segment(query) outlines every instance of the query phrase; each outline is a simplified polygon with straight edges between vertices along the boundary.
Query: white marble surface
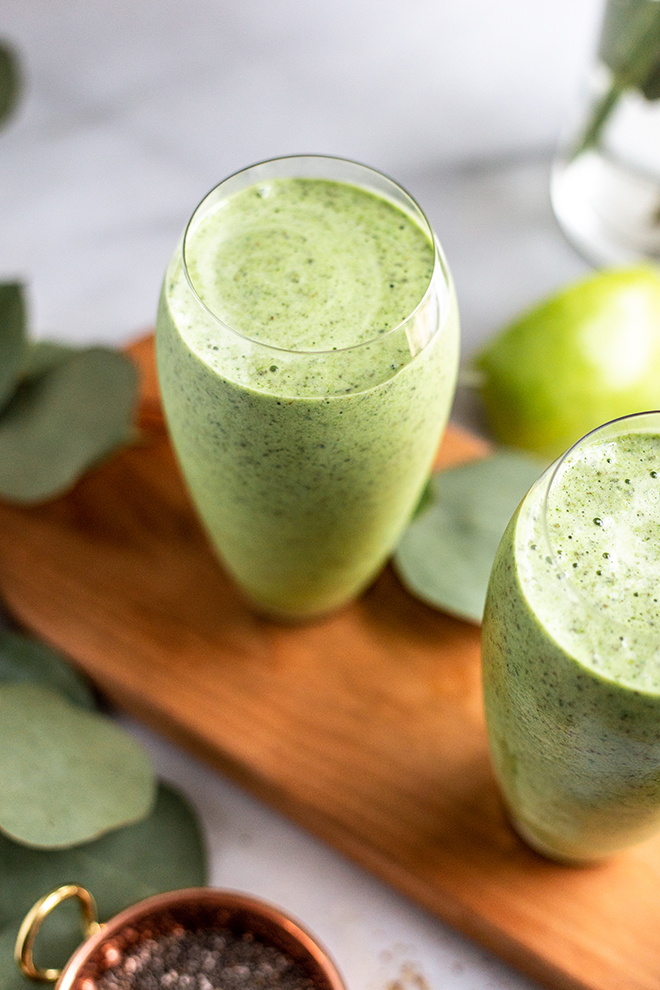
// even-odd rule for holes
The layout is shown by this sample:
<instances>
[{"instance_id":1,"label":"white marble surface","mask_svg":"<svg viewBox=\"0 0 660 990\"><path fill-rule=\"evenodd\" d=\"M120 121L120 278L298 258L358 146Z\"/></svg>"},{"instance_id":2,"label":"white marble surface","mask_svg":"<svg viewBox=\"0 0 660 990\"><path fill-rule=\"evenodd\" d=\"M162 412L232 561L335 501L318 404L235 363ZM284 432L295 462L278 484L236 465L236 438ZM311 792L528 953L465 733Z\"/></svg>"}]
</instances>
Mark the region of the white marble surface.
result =
<instances>
[{"instance_id":1,"label":"white marble surface","mask_svg":"<svg viewBox=\"0 0 660 990\"><path fill-rule=\"evenodd\" d=\"M592 44L600 0L379 0L187 0L4 0L0 8L0 36L12 40L24 58L26 96L10 126L0 133L0 279L19 277L28 284L32 332L39 337L122 343L153 322L162 271L186 220L201 195L227 174L258 159L299 152L331 153L364 161L393 175L421 201L443 243L457 282L466 356L519 309L587 268L562 239L549 210L547 179L551 153ZM123 720L148 746L160 772L187 793L201 814L211 854L213 883L242 889L273 900L303 920L327 944L352 990L531 990L529 982L212 771L130 721ZM460 395L456 414L470 422L477 420L472 402Z\"/></svg>"}]
</instances>

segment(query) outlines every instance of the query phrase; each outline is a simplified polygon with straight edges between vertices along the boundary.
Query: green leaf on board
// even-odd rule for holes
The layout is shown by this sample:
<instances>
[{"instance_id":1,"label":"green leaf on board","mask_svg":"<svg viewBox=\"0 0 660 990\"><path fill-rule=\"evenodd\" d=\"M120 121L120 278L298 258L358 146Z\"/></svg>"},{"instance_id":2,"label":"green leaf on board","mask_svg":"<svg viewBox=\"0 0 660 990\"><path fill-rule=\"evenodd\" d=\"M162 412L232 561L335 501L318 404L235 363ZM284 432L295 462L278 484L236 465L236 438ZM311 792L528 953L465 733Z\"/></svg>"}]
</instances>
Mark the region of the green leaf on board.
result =
<instances>
[{"instance_id":1,"label":"green leaf on board","mask_svg":"<svg viewBox=\"0 0 660 990\"><path fill-rule=\"evenodd\" d=\"M11 397L17 385L27 346L25 309L21 284L16 283L0 283L0 411L4 407Z\"/></svg>"},{"instance_id":2,"label":"green leaf on board","mask_svg":"<svg viewBox=\"0 0 660 990\"><path fill-rule=\"evenodd\" d=\"M4 40L0 45L0 126L6 121L16 107L20 88L20 75L17 58L13 49Z\"/></svg>"},{"instance_id":3,"label":"green leaf on board","mask_svg":"<svg viewBox=\"0 0 660 990\"><path fill-rule=\"evenodd\" d=\"M45 644L33 638L0 628L0 684L7 682L37 682L57 691L74 703L84 708L95 710L96 706L93 694L86 681L60 655Z\"/></svg>"},{"instance_id":4,"label":"green leaf on board","mask_svg":"<svg viewBox=\"0 0 660 990\"><path fill-rule=\"evenodd\" d=\"M36 378L66 361L77 349L71 345L52 341L28 341L28 345L25 351L21 371L21 378Z\"/></svg>"},{"instance_id":5,"label":"green leaf on board","mask_svg":"<svg viewBox=\"0 0 660 990\"><path fill-rule=\"evenodd\" d=\"M109 719L73 704L58 693L40 684L30 683L3 683L0 687L0 829L19 842L39 848L62 848L89 841L107 831L141 819L151 812L155 790L155 779L149 757L138 743Z\"/></svg>"},{"instance_id":6,"label":"green leaf on board","mask_svg":"<svg viewBox=\"0 0 660 990\"><path fill-rule=\"evenodd\" d=\"M413 521L423 514L432 503L434 490L432 477L429 477L421 493L411 518Z\"/></svg>"},{"instance_id":7,"label":"green leaf on board","mask_svg":"<svg viewBox=\"0 0 660 990\"><path fill-rule=\"evenodd\" d=\"M49 890L64 883L75 882L87 888L96 899L100 919L105 921L126 907L144 898L167 890L204 885L207 881L206 850L197 817L186 801L167 785L160 784L153 813L141 822L118 829L92 842L61 851L34 850L0 837L0 990L24 990L35 985L20 975L13 961L13 947L20 922L34 902ZM44 921L35 947L37 965L61 967L81 940L79 917L75 905L67 901Z\"/></svg>"},{"instance_id":8,"label":"green leaf on board","mask_svg":"<svg viewBox=\"0 0 660 990\"><path fill-rule=\"evenodd\" d=\"M393 559L394 569L408 590L428 604L477 624L481 622L491 566L501 537L511 516L532 484L542 473L543 467L540 462L522 453L503 450L492 456L441 472L432 478L432 500L430 506L412 522L398 546Z\"/></svg>"},{"instance_id":9,"label":"green leaf on board","mask_svg":"<svg viewBox=\"0 0 660 990\"><path fill-rule=\"evenodd\" d=\"M133 363L120 353L102 347L72 352L67 358L53 362L44 372L21 383L0 420L0 496L25 504L31 504L53 498L69 489L83 472L129 439L136 398L137 375Z\"/></svg>"}]
</instances>

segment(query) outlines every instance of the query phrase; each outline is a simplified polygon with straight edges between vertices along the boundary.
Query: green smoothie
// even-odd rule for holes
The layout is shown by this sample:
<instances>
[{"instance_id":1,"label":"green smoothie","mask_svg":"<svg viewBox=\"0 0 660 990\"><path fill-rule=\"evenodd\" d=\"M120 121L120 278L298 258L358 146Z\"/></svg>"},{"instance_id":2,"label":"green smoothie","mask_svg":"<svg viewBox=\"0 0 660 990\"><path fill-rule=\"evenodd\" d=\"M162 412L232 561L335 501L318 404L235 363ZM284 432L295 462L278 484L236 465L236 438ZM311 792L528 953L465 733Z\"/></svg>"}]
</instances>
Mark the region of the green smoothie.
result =
<instances>
[{"instance_id":1,"label":"green smoothie","mask_svg":"<svg viewBox=\"0 0 660 990\"><path fill-rule=\"evenodd\" d=\"M492 570L483 628L483 678L490 745L496 772L515 827L532 846L548 856L571 862L595 861L660 830L660 414L621 420L590 435L534 486L508 526Z\"/></svg>"},{"instance_id":2,"label":"green smoothie","mask_svg":"<svg viewBox=\"0 0 660 990\"><path fill-rule=\"evenodd\" d=\"M323 614L354 596L371 581L396 543L418 500L449 412L457 368L458 326L454 296L429 231L413 211L361 185L318 177L282 176L262 179L226 194L213 193L194 216L186 234L184 253L176 252L166 276L158 316L158 367L168 423L180 463L203 522L229 571L259 611L295 620Z\"/></svg>"}]
</instances>

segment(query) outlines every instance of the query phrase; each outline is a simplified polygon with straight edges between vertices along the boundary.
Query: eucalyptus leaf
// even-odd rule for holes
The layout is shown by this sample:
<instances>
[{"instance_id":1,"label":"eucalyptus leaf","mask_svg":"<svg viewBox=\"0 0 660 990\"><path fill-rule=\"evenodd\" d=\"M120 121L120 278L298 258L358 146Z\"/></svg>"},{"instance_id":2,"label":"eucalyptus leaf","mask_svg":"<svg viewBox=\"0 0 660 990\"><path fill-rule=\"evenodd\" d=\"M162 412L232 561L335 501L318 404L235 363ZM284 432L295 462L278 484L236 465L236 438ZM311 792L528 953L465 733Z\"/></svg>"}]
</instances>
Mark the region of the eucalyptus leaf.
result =
<instances>
[{"instance_id":1,"label":"eucalyptus leaf","mask_svg":"<svg viewBox=\"0 0 660 990\"><path fill-rule=\"evenodd\" d=\"M396 550L392 563L399 577L409 591L430 605L477 624L481 622L490 572L498 545L511 516L530 487L542 472L543 466L536 460L518 452L503 450L490 457L438 473L431 480L432 497L430 506L413 520Z\"/></svg>"},{"instance_id":2,"label":"eucalyptus leaf","mask_svg":"<svg viewBox=\"0 0 660 990\"><path fill-rule=\"evenodd\" d=\"M26 978L19 972L13 957L15 943L20 923L18 920L13 923L0 928L0 990L35 990L35 983Z\"/></svg>"},{"instance_id":3,"label":"eucalyptus leaf","mask_svg":"<svg viewBox=\"0 0 660 990\"><path fill-rule=\"evenodd\" d=\"M40 683L57 691L75 704L94 711L96 706L93 694L87 683L60 655L45 644L28 636L6 630L0 628L0 684L4 682L33 682Z\"/></svg>"},{"instance_id":4,"label":"eucalyptus leaf","mask_svg":"<svg viewBox=\"0 0 660 990\"><path fill-rule=\"evenodd\" d=\"M63 363L75 352L76 348L71 345L53 341L28 341L28 345L25 351L21 371L21 377L28 378L35 378Z\"/></svg>"},{"instance_id":5,"label":"eucalyptus leaf","mask_svg":"<svg viewBox=\"0 0 660 990\"><path fill-rule=\"evenodd\" d=\"M175 888L203 885L207 882L206 850L197 817L185 798L161 781L152 813L140 822L117 829L93 841L65 850L44 850L25 847L0 834L0 926L26 913L35 901L49 890L63 883L74 882L86 887L95 897L101 919L105 920L130 904L156 893Z\"/></svg>"},{"instance_id":6,"label":"eucalyptus leaf","mask_svg":"<svg viewBox=\"0 0 660 990\"><path fill-rule=\"evenodd\" d=\"M0 45L0 126L6 121L14 110L17 103L20 87L20 74L17 59L13 48L3 41Z\"/></svg>"},{"instance_id":7,"label":"eucalyptus leaf","mask_svg":"<svg viewBox=\"0 0 660 990\"><path fill-rule=\"evenodd\" d=\"M83 472L129 439L136 397L137 376L133 364L122 353L102 348L92 348L61 356L40 374L21 383L0 419L0 496L25 504L35 503L55 497L69 489Z\"/></svg>"},{"instance_id":8,"label":"eucalyptus leaf","mask_svg":"<svg viewBox=\"0 0 660 990\"><path fill-rule=\"evenodd\" d=\"M642 89L643 94L647 100L651 101L660 99L660 52L657 63L649 74Z\"/></svg>"},{"instance_id":9,"label":"eucalyptus leaf","mask_svg":"<svg viewBox=\"0 0 660 990\"><path fill-rule=\"evenodd\" d=\"M599 57L610 69L619 88L637 88L644 92L650 80L657 71L660 60L660 6L656 0L611 0L606 5L599 46ZM646 93L647 98L653 98Z\"/></svg>"},{"instance_id":10,"label":"eucalyptus leaf","mask_svg":"<svg viewBox=\"0 0 660 990\"><path fill-rule=\"evenodd\" d=\"M424 513L429 508L433 501L434 495L433 480L431 476L427 481L422 491L412 516L412 520L416 519Z\"/></svg>"},{"instance_id":11,"label":"eucalyptus leaf","mask_svg":"<svg viewBox=\"0 0 660 990\"><path fill-rule=\"evenodd\" d=\"M79 911L73 901L64 902L45 922L37 940L37 948L34 954L37 965L61 968L83 940ZM0 990L34 990L38 984L22 975L14 960L14 948L21 920L15 917L6 925L0 928Z\"/></svg>"},{"instance_id":12,"label":"eucalyptus leaf","mask_svg":"<svg viewBox=\"0 0 660 990\"><path fill-rule=\"evenodd\" d=\"M58 693L40 684L28 683L3 683L0 689L0 829L15 840L38 848L62 848L88 841L105 832L145 817L151 811L155 790L154 774L148 756L138 743L109 719L74 705Z\"/></svg>"},{"instance_id":13,"label":"eucalyptus leaf","mask_svg":"<svg viewBox=\"0 0 660 990\"><path fill-rule=\"evenodd\" d=\"M173 889L204 885L207 881L206 850L196 815L184 799L167 785L160 784L153 813L141 822L114 831L95 841L62 851L35 850L19 845L0 835L0 990L24 990L32 984L20 975L13 961L13 947L20 922L34 902L49 890L64 883L75 882L87 888L95 897L101 920L105 921L126 907L154 894ZM35 950L37 965L61 967L81 939L78 915L73 904L64 904L46 919L39 934Z\"/></svg>"},{"instance_id":14,"label":"eucalyptus leaf","mask_svg":"<svg viewBox=\"0 0 660 990\"><path fill-rule=\"evenodd\" d=\"M15 390L27 348L25 307L23 297L22 286L17 283L0 283L0 411L5 406Z\"/></svg>"}]
</instances>

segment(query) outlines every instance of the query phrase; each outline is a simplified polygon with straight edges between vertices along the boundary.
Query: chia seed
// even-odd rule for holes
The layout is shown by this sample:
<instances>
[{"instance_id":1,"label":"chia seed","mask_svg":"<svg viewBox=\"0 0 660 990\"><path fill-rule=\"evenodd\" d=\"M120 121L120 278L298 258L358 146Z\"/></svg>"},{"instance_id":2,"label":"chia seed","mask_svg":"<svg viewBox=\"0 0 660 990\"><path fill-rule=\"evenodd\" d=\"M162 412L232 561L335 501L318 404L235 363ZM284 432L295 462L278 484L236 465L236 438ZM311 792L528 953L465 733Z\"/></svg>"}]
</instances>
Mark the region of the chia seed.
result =
<instances>
[{"instance_id":1,"label":"chia seed","mask_svg":"<svg viewBox=\"0 0 660 990\"><path fill-rule=\"evenodd\" d=\"M190 930L178 927L168 933L145 939L133 947L95 981L96 990L314 990L316 984L304 966L273 945L264 942L250 933L236 933L228 929L204 929Z\"/></svg>"}]
</instances>

